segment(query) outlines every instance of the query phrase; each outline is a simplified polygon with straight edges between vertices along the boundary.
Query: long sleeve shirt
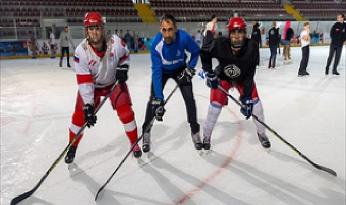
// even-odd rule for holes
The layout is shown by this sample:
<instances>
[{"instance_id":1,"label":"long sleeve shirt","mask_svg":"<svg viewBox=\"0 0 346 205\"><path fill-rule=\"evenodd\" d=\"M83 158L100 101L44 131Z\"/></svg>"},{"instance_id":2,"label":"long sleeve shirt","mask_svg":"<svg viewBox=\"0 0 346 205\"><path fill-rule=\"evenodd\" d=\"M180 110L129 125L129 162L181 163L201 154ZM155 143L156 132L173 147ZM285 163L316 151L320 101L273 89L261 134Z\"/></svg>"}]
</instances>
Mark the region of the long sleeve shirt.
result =
<instances>
[{"instance_id":1,"label":"long sleeve shirt","mask_svg":"<svg viewBox=\"0 0 346 205\"><path fill-rule=\"evenodd\" d=\"M330 34L331 38L331 42L332 46L342 47L343 44L346 39L346 23L344 23L336 22L331 29Z\"/></svg>"},{"instance_id":2,"label":"long sleeve shirt","mask_svg":"<svg viewBox=\"0 0 346 205\"><path fill-rule=\"evenodd\" d=\"M152 79L154 91L154 97L160 99L164 99L163 93L162 82L162 74L166 73L170 74L179 71L179 69L185 66L189 68L194 69L198 61L199 53L200 49L196 43L189 34L182 30L178 29L175 35L175 40L170 44L166 44L161 33L156 34L153 41L151 48L152 74ZM186 64L187 56L185 51L188 51L191 55L189 60Z\"/></svg>"},{"instance_id":3,"label":"long sleeve shirt","mask_svg":"<svg viewBox=\"0 0 346 205\"><path fill-rule=\"evenodd\" d=\"M74 48L74 44L73 44L71 36L69 32L62 31L59 38L59 44L61 48L64 47L69 47L70 42L71 44Z\"/></svg>"},{"instance_id":4,"label":"long sleeve shirt","mask_svg":"<svg viewBox=\"0 0 346 205\"><path fill-rule=\"evenodd\" d=\"M107 42L107 49L103 52L96 52L88 42L85 38L76 49L74 58L77 81L80 94L85 104L93 104L94 100L94 92L95 88L102 88L114 84L116 80L116 72L118 67L128 67L129 59L129 51L127 47L123 41L117 36L113 35Z\"/></svg>"}]
</instances>

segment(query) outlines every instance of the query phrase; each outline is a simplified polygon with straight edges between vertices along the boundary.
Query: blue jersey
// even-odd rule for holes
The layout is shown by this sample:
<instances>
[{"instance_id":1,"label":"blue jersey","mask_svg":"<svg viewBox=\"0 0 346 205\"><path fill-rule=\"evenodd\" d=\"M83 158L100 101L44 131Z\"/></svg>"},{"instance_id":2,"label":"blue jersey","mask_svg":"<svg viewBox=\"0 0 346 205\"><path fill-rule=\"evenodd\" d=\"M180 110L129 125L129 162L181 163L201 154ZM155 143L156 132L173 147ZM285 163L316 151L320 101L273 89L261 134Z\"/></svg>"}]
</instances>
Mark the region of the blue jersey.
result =
<instances>
[{"instance_id":1,"label":"blue jersey","mask_svg":"<svg viewBox=\"0 0 346 205\"><path fill-rule=\"evenodd\" d=\"M199 54L199 47L188 33L182 30L177 29L176 36L174 41L170 44L166 44L161 33L156 34L153 41L151 48L152 74L152 80L154 91L154 98L164 99L163 95L162 86L162 73L174 73L180 68L185 65L189 68L194 69L197 63ZM190 61L186 64L186 60L187 56L185 50L191 53Z\"/></svg>"}]
</instances>

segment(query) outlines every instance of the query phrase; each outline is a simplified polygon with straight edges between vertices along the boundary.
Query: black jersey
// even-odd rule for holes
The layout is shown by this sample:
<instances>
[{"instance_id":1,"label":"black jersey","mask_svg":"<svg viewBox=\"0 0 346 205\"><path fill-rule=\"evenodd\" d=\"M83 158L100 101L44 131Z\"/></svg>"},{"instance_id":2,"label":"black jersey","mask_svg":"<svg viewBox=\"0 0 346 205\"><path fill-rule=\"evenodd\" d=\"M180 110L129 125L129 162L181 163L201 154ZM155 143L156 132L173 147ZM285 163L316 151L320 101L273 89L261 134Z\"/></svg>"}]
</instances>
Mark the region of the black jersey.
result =
<instances>
[{"instance_id":1,"label":"black jersey","mask_svg":"<svg viewBox=\"0 0 346 205\"><path fill-rule=\"evenodd\" d=\"M232 52L231 44L229 39L222 36L221 38L205 40L202 47L200 54L202 65L203 70L209 72L213 72L212 58L216 58L219 64L214 71L218 76L221 80L225 80L229 81L233 83L240 83L244 85L244 96L248 97L252 96L251 95L253 84L253 79L256 69L258 54L259 50L256 42L250 39L245 39L245 44L241 50L239 55L235 56Z\"/></svg>"}]
</instances>

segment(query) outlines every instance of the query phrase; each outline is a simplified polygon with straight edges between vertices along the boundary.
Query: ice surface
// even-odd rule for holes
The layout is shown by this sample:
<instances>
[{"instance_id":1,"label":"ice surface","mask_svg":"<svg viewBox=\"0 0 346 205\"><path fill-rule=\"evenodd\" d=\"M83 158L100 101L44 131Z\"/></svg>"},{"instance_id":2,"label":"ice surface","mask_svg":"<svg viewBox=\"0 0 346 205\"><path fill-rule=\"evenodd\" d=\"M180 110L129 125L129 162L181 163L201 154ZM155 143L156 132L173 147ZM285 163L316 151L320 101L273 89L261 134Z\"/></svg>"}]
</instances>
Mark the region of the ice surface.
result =
<instances>
[{"instance_id":1,"label":"ice surface","mask_svg":"<svg viewBox=\"0 0 346 205\"><path fill-rule=\"evenodd\" d=\"M329 47L311 47L308 69L309 77L296 77L301 55L300 48L292 48L292 64L283 64L282 56L278 57L279 68L275 70L266 69L268 63L269 49L261 49L261 67L257 70L256 81L265 112L266 123L313 161L319 164L334 169L338 174L337 178L314 168L271 133L267 131L273 147L268 151L262 148L258 141L254 124L251 120L246 121L239 111L239 107L231 101L228 106L223 109L212 136L212 153L201 155L194 150L186 118L185 109L180 92L176 92L167 105L163 123L155 123L152 132L152 155L145 154L139 161L130 156L106 188L100 199L96 203L94 199L96 192L118 165L129 149L129 144L117 115L108 102L99 112L97 126L86 130L84 138L80 144L74 166L69 168L62 160L34 195L20 204L62 205L71 204L113 204L149 204L160 205L173 204L206 205L233 204L237 205L260 204L290 204L336 205L345 204L345 76L346 52L344 48L339 68L340 76L325 75L324 70ZM77 87L73 70L59 68L57 59L1 60L1 204L8 204L12 198L30 189L35 185L66 146L68 139L68 127L74 106ZM128 83L140 134L146 103L148 99L151 73L149 54L131 55L131 69ZM199 121L203 125L207 113L209 91L202 80L196 77L193 81ZM169 81L164 92L166 96L175 86L174 81ZM238 97L237 91L230 91L233 96Z\"/></svg>"}]
</instances>

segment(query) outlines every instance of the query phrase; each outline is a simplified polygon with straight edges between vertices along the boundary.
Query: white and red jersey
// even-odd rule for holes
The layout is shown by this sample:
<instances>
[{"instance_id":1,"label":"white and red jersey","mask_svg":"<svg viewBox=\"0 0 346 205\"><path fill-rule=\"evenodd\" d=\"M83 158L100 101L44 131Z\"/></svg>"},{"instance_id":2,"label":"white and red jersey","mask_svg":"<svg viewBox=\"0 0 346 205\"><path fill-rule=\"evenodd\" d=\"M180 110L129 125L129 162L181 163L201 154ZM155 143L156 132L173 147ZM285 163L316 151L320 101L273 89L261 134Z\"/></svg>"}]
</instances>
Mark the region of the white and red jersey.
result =
<instances>
[{"instance_id":1,"label":"white and red jersey","mask_svg":"<svg viewBox=\"0 0 346 205\"><path fill-rule=\"evenodd\" d=\"M128 67L129 57L129 51L126 46L126 45L117 35L113 35L112 37L107 40L107 47L105 52L98 52L90 45L86 39L81 42L76 49L74 58L75 64L75 69L77 78L77 82L79 87L79 92L85 104L94 104L94 92L95 88L102 88L110 85L116 82L116 78L115 78L117 69L124 69L119 67L127 65Z\"/></svg>"}]
</instances>

